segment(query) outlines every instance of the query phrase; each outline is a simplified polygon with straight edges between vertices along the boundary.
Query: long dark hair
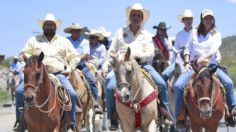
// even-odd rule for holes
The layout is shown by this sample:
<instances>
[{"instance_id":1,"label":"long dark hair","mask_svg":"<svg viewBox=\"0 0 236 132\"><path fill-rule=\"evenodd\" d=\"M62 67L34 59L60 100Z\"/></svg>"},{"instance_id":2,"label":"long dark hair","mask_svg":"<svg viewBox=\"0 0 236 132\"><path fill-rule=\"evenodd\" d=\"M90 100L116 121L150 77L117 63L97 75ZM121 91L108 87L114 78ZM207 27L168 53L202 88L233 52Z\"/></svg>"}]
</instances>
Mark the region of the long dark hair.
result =
<instances>
[{"instance_id":1,"label":"long dark hair","mask_svg":"<svg viewBox=\"0 0 236 132\"><path fill-rule=\"evenodd\" d=\"M203 21L202 14L201 12L200 19L200 23L197 29L198 36L202 35L200 34L205 35L205 28L203 24ZM214 22L211 28L211 31L210 31L212 34L213 36L216 32L215 19L213 16Z\"/></svg>"}]
</instances>

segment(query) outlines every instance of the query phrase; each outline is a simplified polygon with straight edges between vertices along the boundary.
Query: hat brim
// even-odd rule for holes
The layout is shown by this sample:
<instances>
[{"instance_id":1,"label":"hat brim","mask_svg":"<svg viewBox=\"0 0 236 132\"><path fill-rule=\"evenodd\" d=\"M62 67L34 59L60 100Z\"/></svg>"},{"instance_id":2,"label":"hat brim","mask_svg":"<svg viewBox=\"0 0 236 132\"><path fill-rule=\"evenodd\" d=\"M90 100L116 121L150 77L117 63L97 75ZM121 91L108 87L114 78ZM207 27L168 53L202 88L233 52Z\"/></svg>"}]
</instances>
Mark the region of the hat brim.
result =
<instances>
[{"instance_id":1,"label":"hat brim","mask_svg":"<svg viewBox=\"0 0 236 132\"><path fill-rule=\"evenodd\" d=\"M57 20L51 22L54 22L56 25L57 30L61 25L61 20L57 19ZM43 28L43 25L45 21L51 21L49 20L43 20L39 19L38 22L40 27Z\"/></svg>"},{"instance_id":2,"label":"hat brim","mask_svg":"<svg viewBox=\"0 0 236 132\"><path fill-rule=\"evenodd\" d=\"M68 27L64 29L64 32L67 33L71 33L72 30L83 30L85 28L76 28Z\"/></svg>"},{"instance_id":3,"label":"hat brim","mask_svg":"<svg viewBox=\"0 0 236 132\"><path fill-rule=\"evenodd\" d=\"M182 23L183 18L194 18L194 16L187 16L179 15L178 17L178 21Z\"/></svg>"},{"instance_id":4,"label":"hat brim","mask_svg":"<svg viewBox=\"0 0 236 132\"><path fill-rule=\"evenodd\" d=\"M130 6L126 8L126 15L128 18L129 21L130 14L132 10L140 10L143 14L143 18L142 25L144 25L144 24L147 20L148 19L150 14L148 10L144 8L142 9L132 9Z\"/></svg>"},{"instance_id":5,"label":"hat brim","mask_svg":"<svg viewBox=\"0 0 236 132\"><path fill-rule=\"evenodd\" d=\"M153 29L160 29L158 26L153 26ZM167 30L171 28L171 26L167 27L169 28L165 28ZM164 28L161 28L161 30L162 29Z\"/></svg>"},{"instance_id":6,"label":"hat brim","mask_svg":"<svg viewBox=\"0 0 236 132\"><path fill-rule=\"evenodd\" d=\"M104 36L100 33L90 33L86 32L83 34L90 36L97 36L98 37L98 41L99 39L100 41L104 39Z\"/></svg>"}]
</instances>

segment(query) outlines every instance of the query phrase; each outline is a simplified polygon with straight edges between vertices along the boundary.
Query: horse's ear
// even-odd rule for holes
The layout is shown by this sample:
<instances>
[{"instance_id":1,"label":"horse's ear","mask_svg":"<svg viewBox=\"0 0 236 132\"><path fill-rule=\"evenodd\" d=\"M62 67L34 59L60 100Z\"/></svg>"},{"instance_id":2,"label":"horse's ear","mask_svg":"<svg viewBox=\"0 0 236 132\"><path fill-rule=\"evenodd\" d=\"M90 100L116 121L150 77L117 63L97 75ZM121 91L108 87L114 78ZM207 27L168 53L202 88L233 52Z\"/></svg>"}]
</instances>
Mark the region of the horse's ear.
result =
<instances>
[{"instance_id":1,"label":"horse's ear","mask_svg":"<svg viewBox=\"0 0 236 132\"><path fill-rule=\"evenodd\" d=\"M41 52L38 58L38 62L42 62L44 58L44 54L45 53Z\"/></svg>"},{"instance_id":2,"label":"horse's ear","mask_svg":"<svg viewBox=\"0 0 236 132\"><path fill-rule=\"evenodd\" d=\"M125 57L124 61L129 61L130 59L131 51L130 47L128 47L126 53L125 52Z\"/></svg>"},{"instance_id":3,"label":"horse's ear","mask_svg":"<svg viewBox=\"0 0 236 132\"><path fill-rule=\"evenodd\" d=\"M214 66L212 69L211 67L209 71L212 76L216 71L218 67L219 66Z\"/></svg>"},{"instance_id":4,"label":"horse's ear","mask_svg":"<svg viewBox=\"0 0 236 132\"><path fill-rule=\"evenodd\" d=\"M110 62L113 67L114 67L115 64L118 60L118 54L115 54L108 52L108 54L112 59L112 61Z\"/></svg>"}]
</instances>

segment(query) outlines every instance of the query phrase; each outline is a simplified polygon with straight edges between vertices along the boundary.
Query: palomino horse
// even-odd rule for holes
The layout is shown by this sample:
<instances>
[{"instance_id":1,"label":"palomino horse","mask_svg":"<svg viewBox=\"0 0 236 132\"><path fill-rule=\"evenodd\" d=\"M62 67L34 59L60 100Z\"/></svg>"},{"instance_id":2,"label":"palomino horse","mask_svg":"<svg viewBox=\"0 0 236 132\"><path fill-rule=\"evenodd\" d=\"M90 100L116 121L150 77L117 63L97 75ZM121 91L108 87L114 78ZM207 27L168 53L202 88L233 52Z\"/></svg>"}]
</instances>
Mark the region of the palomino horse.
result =
<instances>
[{"instance_id":1,"label":"palomino horse","mask_svg":"<svg viewBox=\"0 0 236 132\"><path fill-rule=\"evenodd\" d=\"M87 131L93 131L95 132L100 130L100 114L95 114L94 111L93 105L94 99L92 98L92 94L88 87L89 87L87 82L81 71L80 71L76 69L72 71L69 77L69 79L71 83L75 89L77 93L80 98L81 102L83 106L83 110L82 112L77 114L76 118L79 131L81 131L83 123L86 127ZM94 65L87 64L87 66L94 77L95 77L96 83L98 90L98 96L102 99L103 88L101 87L101 83L97 77L96 73L97 71L96 67L92 66ZM103 130L105 129L105 123L102 124ZM105 115L104 114L103 119L105 119Z\"/></svg>"},{"instance_id":2,"label":"palomino horse","mask_svg":"<svg viewBox=\"0 0 236 132\"><path fill-rule=\"evenodd\" d=\"M20 83L20 79L19 75L15 74L12 72L10 72L8 76L7 85L7 90L11 89L10 90L12 98L12 102L14 105L15 97L15 92L16 88L19 84Z\"/></svg>"},{"instance_id":3,"label":"palomino horse","mask_svg":"<svg viewBox=\"0 0 236 132\"><path fill-rule=\"evenodd\" d=\"M39 56L31 56L29 59L25 58L26 62L26 65L23 72L24 72L24 84L25 82L24 91L25 101L24 112L24 116L27 126L28 131L31 132L58 132L60 131L60 127L64 127L62 124L61 115L60 110L61 112L61 107L59 103L59 100L56 93L56 88L52 83L49 78L48 74L45 67L42 62L42 61L44 57L43 51Z\"/></svg>"},{"instance_id":4,"label":"palomino horse","mask_svg":"<svg viewBox=\"0 0 236 132\"><path fill-rule=\"evenodd\" d=\"M113 66L117 82L116 95L116 109L119 116L122 131L127 132L134 132L138 128L140 128L142 132L156 132L156 126L155 121L157 118L157 92L144 76L139 66L134 58L130 57L131 53L130 47L127 52L118 56L112 55L114 62Z\"/></svg>"},{"instance_id":5,"label":"palomino horse","mask_svg":"<svg viewBox=\"0 0 236 132\"><path fill-rule=\"evenodd\" d=\"M190 80L187 86L189 93L187 97L187 102L186 107L187 107L190 118L191 124L191 128L193 132L201 132L203 128L208 131L211 132L216 132L218 127L218 124L222 117L225 111L224 97L221 85L219 80L214 73L215 73L217 67L213 69L209 69L208 67L203 67L199 69L201 70L197 70L197 74Z\"/></svg>"}]
</instances>

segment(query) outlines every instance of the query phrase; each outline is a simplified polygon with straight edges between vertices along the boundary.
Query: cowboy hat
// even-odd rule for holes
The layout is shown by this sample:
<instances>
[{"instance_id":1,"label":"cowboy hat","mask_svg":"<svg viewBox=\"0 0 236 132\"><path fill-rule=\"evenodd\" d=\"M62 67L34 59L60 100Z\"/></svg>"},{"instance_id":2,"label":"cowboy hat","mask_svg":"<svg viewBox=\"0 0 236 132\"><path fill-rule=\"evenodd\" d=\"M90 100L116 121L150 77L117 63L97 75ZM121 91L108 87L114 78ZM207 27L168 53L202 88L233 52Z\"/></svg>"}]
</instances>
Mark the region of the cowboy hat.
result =
<instances>
[{"instance_id":1,"label":"cowboy hat","mask_svg":"<svg viewBox=\"0 0 236 132\"><path fill-rule=\"evenodd\" d=\"M83 30L83 27L79 25L80 24L73 22L75 23L73 23L68 27L64 29L64 32L67 33L71 33L71 30Z\"/></svg>"},{"instance_id":2,"label":"cowboy hat","mask_svg":"<svg viewBox=\"0 0 236 132\"><path fill-rule=\"evenodd\" d=\"M126 15L129 19L131 11L134 10L138 10L142 12L143 14L143 18L142 25L146 22L149 17L150 14L148 10L145 8L139 3L135 3L132 7L128 6L126 9Z\"/></svg>"},{"instance_id":3,"label":"cowboy hat","mask_svg":"<svg viewBox=\"0 0 236 132\"><path fill-rule=\"evenodd\" d=\"M98 40L103 40L104 38L105 37L101 34L103 33L101 33L96 30L91 30L90 33L86 32L85 35L92 36L97 36L98 38Z\"/></svg>"},{"instance_id":4,"label":"cowboy hat","mask_svg":"<svg viewBox=\"0 0 236 132\"><path fill-rule=\"evenodd\" d=\"M153 26L153 29L159 29L157 30L162 29L166 29L164 30L171 28L170 25L167 29L166 24L165 22L160 22L158 26Z\"/></svg>"},{"instance_id":5,"label":"cowboy hat","mask_svg":"<svg viewBox=\"0 0 236 132\"><path fill-rule=\"evenodd\" d=\"M214 17L214 15L213 11L209 9L204 9L206 10L202 10L201 14L201 18L203 18L209 15L213 17Z\"/></svg>"},{"instance_id":6,"label":"cowboy hat","mask_svg":"<svg viewBox=\"0 0 236 132\"><path fill-rule=\"evenodd\" d=\"M191 10L189 9L185 9L187 10L184 10L183 14L179 15L178 18L179 21L182 22L183 18L194 18L194 17Z\"/></svg>"},{"instance_id":7,"label":"cowboy hat","mask_svg":"<svg viewBox=\"0 0 236 132\"><path fill-rule=\"evenodd\" d=\"M61 20L55 18L55 17L52 13L48 13L48 15L47 13L44 19L39 19L38 22L41 28L42 28L45 21L51 21L55 23L56 25L57 30L59 28L61 24Z\"/></svg>"},{"instance_id":8,"label":"cowboy hat","mask_svg":"<svg viewBox=\"0 0 236 132\"><path fill-rule=\"evenodd\" d=\"M105 37L109 38L111 36L111 32L107 31L106 30L104 27L100 27L98 28L98 32L99 32Z\"/></svg>"},{"instance_id":9,"label":"cowboy hat","mask_svg":"<svg viewBox=\"0 0 236 132\"><path fill-rule=\"evenodd\" d=\"M13 59L18 59L18 56L14 56Z\"/></svg>"}]
</instances>

